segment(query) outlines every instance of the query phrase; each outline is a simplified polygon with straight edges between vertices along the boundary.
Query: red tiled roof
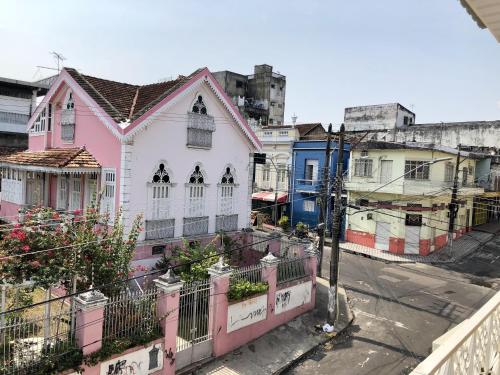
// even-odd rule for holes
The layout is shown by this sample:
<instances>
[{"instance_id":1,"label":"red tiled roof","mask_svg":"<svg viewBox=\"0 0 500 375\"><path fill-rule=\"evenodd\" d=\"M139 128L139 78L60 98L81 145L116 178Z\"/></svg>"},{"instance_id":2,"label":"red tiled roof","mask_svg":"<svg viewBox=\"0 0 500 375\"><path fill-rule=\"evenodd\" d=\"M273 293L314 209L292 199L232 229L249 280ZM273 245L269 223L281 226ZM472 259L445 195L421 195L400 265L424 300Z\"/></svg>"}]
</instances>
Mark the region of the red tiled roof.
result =
<instances>
[{"instance_id":1,"label":"red tiled roof","mask_svg":"<svg viewBox=\"0 0 500 375\"><path fill-rule=\"evenodd\" d=\"M180 76L174 80L146 85L135 85L113 81L81 74L76 70L72 68L64 68L70 75L96 102L111 117L117 122L128 119L132 121L140 116L168 95L183 85L193 76L202 70L198 69L189 76Z\"/></svg>"},{"instance_id":2,"label":"red tiled roof","mask_svg":"<svg viewBox=\"0 0 500 375\"><path fill-rule=\"evenodd\" d=\"M33 152L29 151L20 152L0 157L0 163L36 166L52 168L100 168L101 166L93 156L84 148L56 148Z\"/></svg>"}]
</instances>

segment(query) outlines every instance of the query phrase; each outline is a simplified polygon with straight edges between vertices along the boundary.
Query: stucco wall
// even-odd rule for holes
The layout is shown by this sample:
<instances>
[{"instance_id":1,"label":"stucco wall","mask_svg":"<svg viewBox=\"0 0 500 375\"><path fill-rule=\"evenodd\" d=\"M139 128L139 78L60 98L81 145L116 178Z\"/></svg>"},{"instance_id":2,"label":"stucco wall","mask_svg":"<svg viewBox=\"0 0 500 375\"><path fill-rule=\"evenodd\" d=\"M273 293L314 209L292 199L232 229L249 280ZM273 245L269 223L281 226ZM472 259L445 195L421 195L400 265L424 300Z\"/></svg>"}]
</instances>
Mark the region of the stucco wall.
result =
<instances>
[{"instance_id":1,"label":"stucco wall","mask_svg":"<svg viewBox=\"0 0 500 375\"><path fill-rule=\"evenodd\" d=\"M146 183L151 181L154 173L158 168L160 161L164 161L170 176L170 181L174 184L171 197L171 211L175 220L175 237L182 235L185 212L185 186L196 164L200 163L207 185L205 199L205 212L209 218L209 232L215 232L215 217L217 210L218 191L217 186L228 164L234 168L237 187L234 198L235 209L238 214L238 228L248 226L248 196L249 192L248 179L250 156L251 149L241 131L227 113L211 90L204 85L191 89L190 93L176 103L144 130L136 135L131 146L130 179L129 184L130 220L137 214L146 212L147 203ZM187 113L191 108L193 102L198 95L202 95L208 114L215 117L216 130L213 134L211 150L187 148Z\"/></svg>"}]
</instances>

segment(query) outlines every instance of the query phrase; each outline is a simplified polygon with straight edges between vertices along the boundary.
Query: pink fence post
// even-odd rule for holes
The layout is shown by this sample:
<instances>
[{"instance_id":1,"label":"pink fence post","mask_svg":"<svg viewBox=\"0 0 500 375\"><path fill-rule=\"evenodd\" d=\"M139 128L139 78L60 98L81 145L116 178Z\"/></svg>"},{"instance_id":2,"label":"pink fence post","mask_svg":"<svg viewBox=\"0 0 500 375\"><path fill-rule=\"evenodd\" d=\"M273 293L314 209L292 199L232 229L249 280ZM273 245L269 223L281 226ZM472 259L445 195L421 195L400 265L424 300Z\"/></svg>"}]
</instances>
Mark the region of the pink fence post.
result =
<instances>
[{"instance_id":1,"label":"pink fence post","mask_svg":"<svg viewBox=\"0 0 500 375\"><path fill-rule=\"evenodd\" d=\"M231 270L228 265L224 264L221 256L218 262L208 269L209 274L211 278L211 295L212 293L211 304L212 334L213 342L213 356L216 357L226 353L225 346L224 337L227 332L228 306L228 301L227 294L229 290Z\"/></svg>"},{"instance_id":2,"label":"pink fence post","mask_svg":"<svg viewBox=\"0 0 500 375\"><path fill-rule=\"evenodd\" d=\"M157 287L160 291L157 301L157 314L162 330L164 337L164 363L162 375L175 375L175 364L176 346L179 316L179 310L180 290L184 284L179 277L175 276L172 269L169 269L166 274L154 280Z\"/></svg>"},{"instance_id":3,"label":"pink fence post","mask_svg":"<svg viewBox=\"0 0 500 375\"><path fill-rule=\"evenodd\" d=\"M316 296L316 283L317 271L318 253L317 248L314 243L311 243L304 251L305 256L307 256L305 266L307 271L311 276L312 283L313 289L313 293L311 294L311 298L312 306L315 306Z\"/></svg>"},{"instance_id":4,"label":"pink fence post","mask_svg":"<svg viewBox=\"0 0 500 375\"><path fill-rule=\"evenodd\" d=\"M107 302L108 298L104 296L101 292L95 290L80 294L76 299L75 297L76 314L75 321L76 339L78 347L82 349L84 355L100 350L102 346L104 315L104 308Z\"/></svg>"},{"instance_id":5,"label":"pink fence post","mask_svg":"<svg viewBox=\"0 0 500 375\"><path fill-rule=\"evenodd\" d=\"M269 311L268 319L273 319L275 315L274 312L275 308L275 304L277 281L277 276L278 264L280 260L270 252L266 256L261 259L260 262L263 266L262 271L262 280L268 283L268 313Z\"/></svg>"}]
</instances>

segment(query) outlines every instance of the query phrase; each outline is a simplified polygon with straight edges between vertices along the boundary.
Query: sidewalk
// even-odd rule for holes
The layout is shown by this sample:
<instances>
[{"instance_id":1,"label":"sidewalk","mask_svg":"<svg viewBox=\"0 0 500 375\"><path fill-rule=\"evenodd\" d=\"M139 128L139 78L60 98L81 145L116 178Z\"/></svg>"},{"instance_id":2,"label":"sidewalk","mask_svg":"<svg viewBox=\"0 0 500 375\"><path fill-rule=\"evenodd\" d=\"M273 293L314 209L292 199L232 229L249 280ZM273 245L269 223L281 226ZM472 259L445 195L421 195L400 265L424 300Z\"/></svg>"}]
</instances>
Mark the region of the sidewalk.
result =
<instances>
[{"instance_id":1,"label":"sidewalk","mask_svg":"<svg viewBox=\"0 0 500 375\"><path fill-rule=\"evenodd\" d=\"M466 256L477 249L482 245L492 239L496 233L500 231L500 223L489 223L474 228L474 230L464 235L458 239L454 240L453 245L453 253L449 254L446 247L430 254L427 256L404 254L406 255L399 255L349 242L345 242L340 244L341 251L367 256L384 261L404 263L412 263L416 262L423 263L452 263Z\"/></svg>"},{"instance_id":2,"label":"sidewalk","mask_svg":"<svg viewBox=\"0 0 500 375\"><path fill-rule=\"evenodd\" d=\"M314 349L331 339L333 335L319 332L315 329L315 325L324 324L326 319L326 309L328 297L328 282L317 277L317 286L316 305L315 309L291 321L285 325L281 326L240 348L207 364L200 369L193 371L193 374L222 375L271 374L280 374ZM335 332L340 332L351 323L353 316L348 304L344 288L339 288L339 320Z\"/></svg>"}]
</instances>

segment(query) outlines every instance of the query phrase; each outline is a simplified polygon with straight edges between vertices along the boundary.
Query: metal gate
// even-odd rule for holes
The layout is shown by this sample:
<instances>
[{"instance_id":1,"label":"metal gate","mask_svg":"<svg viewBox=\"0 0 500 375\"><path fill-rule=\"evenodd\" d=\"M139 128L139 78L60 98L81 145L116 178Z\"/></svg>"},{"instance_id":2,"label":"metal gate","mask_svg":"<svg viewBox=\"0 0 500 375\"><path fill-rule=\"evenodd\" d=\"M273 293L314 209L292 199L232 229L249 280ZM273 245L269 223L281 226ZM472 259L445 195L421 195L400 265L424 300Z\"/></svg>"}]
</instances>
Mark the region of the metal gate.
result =
<instances>
[{"instance_id":1,"label":"metal gate","mask_svg":"<svg viewBox=\"0 0 500 375\"><path fill-rule=\"evenodd\" d=\"M212 356L212 337L211 314L212 310L211 305L211 293L210 280L204 281L196 281L184 284L180 292L178 329L176 341L176 369L180 369L206 358Z\"/></svg>"}]
</instances>

